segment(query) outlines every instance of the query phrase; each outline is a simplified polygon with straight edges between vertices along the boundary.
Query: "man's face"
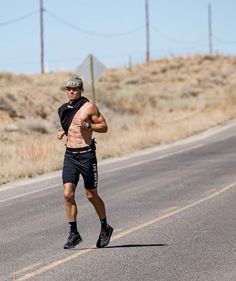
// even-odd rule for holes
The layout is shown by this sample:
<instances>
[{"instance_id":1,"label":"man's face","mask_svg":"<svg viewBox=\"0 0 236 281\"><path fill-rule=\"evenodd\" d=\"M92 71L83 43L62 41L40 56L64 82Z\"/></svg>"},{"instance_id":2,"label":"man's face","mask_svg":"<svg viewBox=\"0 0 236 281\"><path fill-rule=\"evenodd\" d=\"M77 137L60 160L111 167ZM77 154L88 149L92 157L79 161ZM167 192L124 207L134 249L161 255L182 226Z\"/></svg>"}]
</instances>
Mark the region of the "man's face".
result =
<instances>
[{"instance_id":1,"label":"man's face","mask_svg":"<svg viewBox=\"0 0 236 281\"><path fill-rule=\"evenodd\" d=\"M66 87L67 95L70 101L72 101L76 100L81 97L81 93L82 93L81 89L78 88Z\"/></svg>"}]
</instances>

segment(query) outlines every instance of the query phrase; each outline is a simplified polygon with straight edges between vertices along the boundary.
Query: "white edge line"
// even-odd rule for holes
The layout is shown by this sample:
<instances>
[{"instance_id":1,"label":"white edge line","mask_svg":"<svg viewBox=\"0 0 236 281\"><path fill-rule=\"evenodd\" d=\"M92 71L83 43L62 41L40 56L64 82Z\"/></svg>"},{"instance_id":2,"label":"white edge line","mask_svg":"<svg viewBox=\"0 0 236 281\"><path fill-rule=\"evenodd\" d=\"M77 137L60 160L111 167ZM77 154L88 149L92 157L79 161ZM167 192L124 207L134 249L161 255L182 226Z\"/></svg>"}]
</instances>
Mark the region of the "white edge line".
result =
<instances>
[{"instance_id":1,"label":"white edge line","mask_svg":"<svg viewBox=\"0 0 236 281\"><path fill-rule=\"evenodd\" d=\"M207 130L183 139L178 140L175 142L167 144L159 145L152 147L147 148L142 150L131 153L125 156L116 157L103 160L98 163L99 166L101 166L115 162L121 161L127 159L129 159L136 156L143 155L147 155L151 153L165 150L172 147L177 147L181 145L186 144L205 139L209 137L217 134L235 126L236 126L236 120L231 120L233 121L229 121L222 125L218 125ZM3 190L7 189L14 188L28 184L39 182L46 179L51 179L56 178L61 174L61 170L57 171L56 171L42 175L36 176L35 178L31 179L25 179L10 183L4 184L5 185L0 185L0 192Z\"/></svg>"},{"instance_id":2,"label":"white edge line","mask_svg":"<svg viewBox=\"0 0 236 281\"><path fill-rule=\"evenodd\" d=\"M150 159L140 161L119 167L106 172L107 171L101 172L101 175L107 174L121 170L136 166L141 165L145 163L151 162L170 157L171 156L183 153L197 148L203 146L201 145L197 145L190 148L181 150L175 152L160 156ZM60 186L60 184L57 184L50 186L33 191L22 193L22 194L11 197L1 200L0 199L0 204L6 202L16 199L20 198L44 191L55 188ZM0 192L2 191L1 189Z\"/></svg>"},{"instance_id":3,"label":"white edge line","mask_svg":"<svg viewBox=\"0 0 236 281\"><path fill-rule=\"evenodd\" d=\"M55 184L57 185L53 185L48 187L33 191L28 192L18 195L8 198L1 200L0 199L0 203L6 202L16 199L24 197L30 195L41 192L42 191L43 191L47 190L52 189L59 186L59 184Z\"/></svg>"}]
</instances>

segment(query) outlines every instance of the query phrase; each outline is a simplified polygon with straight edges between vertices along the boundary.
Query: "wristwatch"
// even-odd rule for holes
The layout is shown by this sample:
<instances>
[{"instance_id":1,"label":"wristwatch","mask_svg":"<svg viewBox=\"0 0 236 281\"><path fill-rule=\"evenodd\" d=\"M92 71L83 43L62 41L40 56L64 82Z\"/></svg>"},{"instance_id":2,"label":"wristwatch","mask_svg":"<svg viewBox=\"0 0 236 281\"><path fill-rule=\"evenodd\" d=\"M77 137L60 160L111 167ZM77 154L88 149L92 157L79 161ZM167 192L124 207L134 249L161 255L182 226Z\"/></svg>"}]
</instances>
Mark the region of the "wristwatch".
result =
<instances>
[{"instance_id":1,"label":"wristwatch","mask_svg":"<svg viewBox=\"0 0 236 281\"><path fill-rule=\"evenodd\" d=\"M87 122L86 121L85 126L89 131L92 127L90 122Z\"/></svg>"}]
</instances>

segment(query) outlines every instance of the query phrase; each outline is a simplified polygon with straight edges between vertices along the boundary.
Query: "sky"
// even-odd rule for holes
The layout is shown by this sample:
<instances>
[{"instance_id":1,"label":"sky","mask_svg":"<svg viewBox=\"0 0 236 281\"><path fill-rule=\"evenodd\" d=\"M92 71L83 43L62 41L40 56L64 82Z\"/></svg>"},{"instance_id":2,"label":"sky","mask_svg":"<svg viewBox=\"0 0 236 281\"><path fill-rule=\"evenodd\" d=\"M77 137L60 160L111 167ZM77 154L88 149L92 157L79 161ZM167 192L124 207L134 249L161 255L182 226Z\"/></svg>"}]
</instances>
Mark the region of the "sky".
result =
<instances>
[{"instance_id":1,"label":"sky","mask_svg":"<svg viewBox=\"0 0 236 281\"><path fill-rule=\"evenodd\" d=\"M45 71L56 71L63 70L74 71L84 60L91 53L108 68L121 67L145 62L146 56L145 0L121 0L117 1L105 0L43 0L44 46ZM150 57L152 61L167 57L192 55L209 53L208 26L208 6L210 2L212 13L212 46L214 54L227 55L236 55L236 35L234 31L236 26L236 0L148 0L149 6ZM12 72L18 74L33 74L41 72L40 21L40 0L0 0L0 71Z\"/></svg>"}]
</instances>

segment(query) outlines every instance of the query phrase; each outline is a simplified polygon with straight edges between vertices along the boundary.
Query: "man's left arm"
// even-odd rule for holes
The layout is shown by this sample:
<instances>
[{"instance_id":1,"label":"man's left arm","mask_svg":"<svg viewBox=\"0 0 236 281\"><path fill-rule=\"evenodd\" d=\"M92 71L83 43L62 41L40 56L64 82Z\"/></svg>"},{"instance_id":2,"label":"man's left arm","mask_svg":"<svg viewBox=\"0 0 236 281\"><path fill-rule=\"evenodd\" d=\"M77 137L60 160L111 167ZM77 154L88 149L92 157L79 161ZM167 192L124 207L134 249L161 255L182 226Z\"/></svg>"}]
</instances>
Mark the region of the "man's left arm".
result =
<instances>
[{"instance_id":1,"label":"man's left arm","mask_svg":"<svg viewBox=\"0 0 236 281\"><path fill-rule=\"evenodd\" d=\"M104 117L95 104L91 103L88 106L89 116L91 120L92 121L88 121L89 124L87 124L88 129L95 132L102 133L106 133L108 129L108 127L106 121Z\"/></svg>"}]
</instances>

